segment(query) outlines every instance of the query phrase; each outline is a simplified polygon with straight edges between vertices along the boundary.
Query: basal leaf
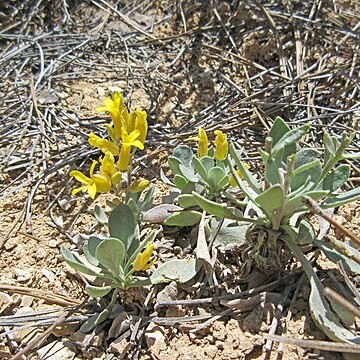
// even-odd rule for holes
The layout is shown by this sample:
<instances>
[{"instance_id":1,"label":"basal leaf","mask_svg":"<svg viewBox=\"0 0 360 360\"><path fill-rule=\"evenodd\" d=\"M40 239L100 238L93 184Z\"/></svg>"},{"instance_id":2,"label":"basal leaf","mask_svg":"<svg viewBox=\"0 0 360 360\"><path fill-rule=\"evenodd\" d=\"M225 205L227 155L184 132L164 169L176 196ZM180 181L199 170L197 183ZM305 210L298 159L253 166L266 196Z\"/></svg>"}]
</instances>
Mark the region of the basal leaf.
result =
<instances>
[{"instance_id":1,"label":"basal leaf","mask_svg":"<svg viewBox=\"0 0 360 360\"><path fill-rule=\"evenodd\" d=\"M106 239L99 244L96 249L95 254L96 259L107 269L110 271L113 276L118 277L121 273L122 269L121 265L126 254L124 245L122 241L118 239L114 238Z\"/></svg>"},{"instance_id":2,"label":"basal leaf","mask_svg":"<svg viewBox=\"0 0 360 360\"><path fill-rule=\"evenodd\" d=\"M192 163L196 171L200 176L203 180L203 181L207 182L208 180L207 171L201 161L195 156L194 156L192 160Z\"/></svg>"},{"instance_id":3,"label":"basal leaf","mask_svg":"<svg viewBox=\"0 0 360 360\"><path fill-rule=\"evenodd\" d=\"M172 156L180 161L180 163L186 167L191 167L192 157L193 159L194 155L192 149L185 145L180 145L176 147L172 155Z\"/></svg>"},{"instance_id":4,"label":"basal leaf","mask_svg":"<svg viewBox=\"0 0 360 360\"><path fill-rule=\"evenodd\" d=\"M111 314L111 311L108 309L106 309L101 312L101 313L93 315L89 319L84 322L80 328L80 331L84 333L90 332L92 330L98 325L105 321L107 319L108 319Z\"/></svg>"},{"instance_id":5,"label":"basal leaf","mask_svg":"<svg viewBox=\"0 0 360 360\"><path fill-rule=\"evenodd\" d=\"M360 199L360 186L349 191L338 194L336 197L326 199L321 205L322 208L325 209L333 207L337 207L357 200Z\"/></svg>"},{"instance_id":6,"label":"basal leaf","mask_svg":"<svg viewBox=\"0 0 360 360\"><path fill-rule=\"evenodd\" d=\"M94 214L97 221L102 224L107 224L108 222L108 218L104 210L100 206L96 205L95 204L94 210Z\"/></svg>"},{"instance_id":7,"label":"basal leaf","mask_svg":"<svg viewBox=\"0 0 360 360\"><path fill-rule=\"evenodd\" d=\"M111 286L107 286L99 287L90 285L86 285L85 290L86 293L90 296L96 298L102 297L106 295L110 292L112 288Z\"/></svg>"},{"instance_id":8,"label":"basal leaf","mask_svg":"<svg viewBox=\"0 0 360 360\"><path fill-rule=\"evenodd\" d=\"M360 265L356 262L347 256L337 250L334 245L326 241L317 239L314 244L317 246L324 252L328 259L335 263L341 261L346 269L354 274L360 275ZM351 246L346 243L342 241L338 241L339 243L339 247L343 248L349 255L360 257L360 252Z\"/></svg>"},{"instance_id":9,"label":"basal leaf","mask_svg":"<svg viewBox=\"0 0 360 360\"><path fill-rule=\"evenodd\" d=\"M174 177L174 182L176 186L179 190L184 190L188 183L188 180L184 177L181 175L176 174Z\"/></svg>"},{"instance_id":10,"label":"basal leaf","mask_svg":"<svg viewBox=\"0 0 360 360\"><path fill-rule=\"evenodd\" d=\"M230 209L225 206L222 205L208 199L194 192L192 193L198 206L199 206L209 214L217 216L223 218L227 218L237 220L238 218Z\"/></svg>"},{"instance_id":11,"label":"basal leaf","mask_svg":"<svg viewBox=\"0 0 360 360\"><path fill-rule=\"evenodd\" d=\"M179 203L179 205L183 208L185 208L197 206L197 202L195 200L193 195L191 194L180 194L177 199Z\"/></svg>"},{"instance_id":12,"label":"basal leaf","mask_svg":"<svg viewBox=\"0 0 360 360\"><path fill-rule=\"evenodd\" d=\"M111 237L119 239L123 242L126 249L130 246L130 244L136 233L136 229L137 225L135 218L134 212L128 205L124 204L120 204L114 209L112 211L109 218L109 231Z\"/></svg>"},{"instance_id":13,"label":"basal leaf","mask_svg":"<svg viewBox=\"0 0 360 360\"><path fill-rule=\"evenodd\" d=\"M95 257L95 253L97 246L105 239L101 239L95 236L91 236L88 241L88 242L85 243L83 247L83 251L86 258L89 263L95 266L99 266L99 262L98 261Z\"/></svg>"},{"instance_id":14,"label":"basal leaf","mask_svg":"<svg viewBox=\"0 0 360 360\"><path fill-rule=\"evenodd\" d=\"M67 248L63 246L62 245L60 252L67 264L74 269L82 273L93 276L99 275L98 274L91 270L74 254Z\"/></svg>"},{"instance_id":15,"label":"basal leaf","mask_svg":"<svg viewBox=\"0 0 360 360\"><path fill-rule=\"evenodd\" d=\"M194 278L201 267L201 262L192 258L188 258L190 259L171 260L160 265L153 273L150 278L152 284L156 284L169 282L174 281L181 283L184 283Z\"/></svg>"},{"instance_id":16,"label":"basal leaf","mask_svg":"<svg viewBox=\"0 0 360 360\"><path fill-rule=\"evenodd\" d=\"M198 182L199 179L198 178L195 173L193 168L192 167L188 167L181 164L179 166L180 171L184 178L185 178L189 181L194 182Z\"/></svg>"},{"instance_id":17,"label":"basal leaf","mask_svg":"<svg viewBox=\"0 0 360 360\"><path fill-rule=\"evenodd\" d=\"M289 200L286 200L283 209L283 215L284 217L289 216L297 212L305 211L308 208L304 205L302 197L304 196L308 196L312 198L312 199L316 201L321 199L325 197L328 193L328 191L324 190L315 190L317 191L312 191L304 193L294 197Z\"/></svg>"},{"instance_id":18,"label":"basal leaf","mask_svg":"<svg viewBox=\"0 0 360 360\"><path fill-rule=\"evenodd\" d=\"M330 192L331 193L337 190L343 186L346 182L350 176L351 166L347 164L342 164L327 174L323 181L323 189L325 190L329 190Z\"/></svg>"},{"instance_id":19,"label":"basal leaf","mask_svg":"<svg viewBox=\"0 0 360 360\"><path fill-rule=\"evenodd\" d=\"M303 125L298 128L291 130L288 132L273 146L271 154L274 156L277 152L286 147L290 145L295 145L297 141L299 141L304 134L309 130L310 126L310 125L306 124L304 125ZM286 154L289 155L291 154Z\"/></svg>"},{"instance_id":20,"label":"basal leaf","mask_svg":"<svg viewBox=\"0 0 360 360\"><path fill-rule=\"evenodd\" d=\"M284 191L282 186L280 185L273 185L268 189L254 199L256 203L263 211L267 212L271 212L269 211L279 208L283 204L285 197Z\"/></svg>"},{"instance_id":21,"label":"basal leaf","mask_svg":"<svg viewBox=\"0 0 360 360\"><path fill-rule=\"evenodd\" d=\"M294 170L290 184L292 192L301 187L310 175L310 181L316 183L320 177L321 173L321 164L319 159L321 155L317 150L313 149L303 149L296 153L294 165Z\"/></svg>"},{"instance_id":22,"label":"basal leaf","mask_svg":"<svg viewBox=\"0 0 360 360\"><path fill-rule=\"evenodd\" d=\"M201 219L201 213L196 211L190 210L183 210L168 217L164 222L165 225L172 226L191 226L197 224Z\"/></svg>"},{"instance_id":23,"label":"basal leaf","mask_svg":"<svg viewBox=\"0 0 360 360\"><path fill-rule=\"evenodd\" d=\"M309 299L310 311L313 319L317 326L331 339L335 341L343 341L349 343L360 344L360 338L342 326L334 315L327 301L324 296L324 289L311 264L307 259L299 248L290 237L284 237L283 239L293 253L300 262L311 284L311 291Z\"/></svg>"},{"instance_id":24,"label":"basal leaf","mask_svg":"<svg viewBox=\"0 0 360 360\"><path fill-rule=\"evenodd\" d=\"M162 204L154 207L143 214L143 218L141 219L145 222L149 222L152 223L159 224L163 223L168 217L172 216L175 212L183 210L182 209L182 208L176 205L170 204Z\"/></svg>"}]
</instances>

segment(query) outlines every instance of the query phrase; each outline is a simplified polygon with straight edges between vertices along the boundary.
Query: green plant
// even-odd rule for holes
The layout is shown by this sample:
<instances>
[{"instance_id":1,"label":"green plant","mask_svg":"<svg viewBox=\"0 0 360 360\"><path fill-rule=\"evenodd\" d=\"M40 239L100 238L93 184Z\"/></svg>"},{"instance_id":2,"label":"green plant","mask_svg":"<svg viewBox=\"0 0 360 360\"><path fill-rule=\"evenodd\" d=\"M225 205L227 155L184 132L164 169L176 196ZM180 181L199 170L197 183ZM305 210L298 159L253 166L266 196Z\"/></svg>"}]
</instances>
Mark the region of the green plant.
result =
<instances>
[{"instance_id":1,"label":"green plant","mask_svg":"<svg viewBox=\"0 0 360 360\"><path fill-rule=\"evenodd\" d=\"M137 148L143 149L147 131L146 113L139 109L133 112L129 112L123 103L122 96L119 92L115 92L111 98L104 101L105 106L97 109L109 111L114 126L107 124L110 140L101 138L92 133L89 137L89 144L100 149L104 155L99 158L100 166L98 173L93 173L98 162L94 160L90 168L90 177L86 176L78 170L74 170L69 174L84 185L71 191L73 195L85 190L93 200L97 193L108 193L112 191L115 195L114 200L106 200L110 211L106 211L101 207L95 204L94 213L99 223L106 226L108 231L108 237L102 238L92 235L83 247L83 257L63 246L60 251L67 264L77 271L91 277L90 282L85 288L85 292L91 297L100 298L112 293L110 302L102 312L91 317L81 327L81 331L89 331L109 317L119 294L131 287L143 286L176 280L180 282L185 282L194 277L199 269L199 263L193 258L169 261L159 266L151 276L138 276L137 271L146 271L155 263L156 259L153 255L156 232L145 227L146 217L143 222L143 216L153 208L154 188L148 188L149 181L144 179L134 180L132 174L132 158Z\"/></svg>"},{"instance_id":2,"label":"green plant","mask_svg":"<svg viewBox=\"0 0 360 360\"><path fill-rule=\"evenodd\" d=\"M229 148L229 156L225 162L239 187L245 196L242 201L246 206L235 209L237 204L233 202L231 208L228 203L220 203L194 191L192 193L197 205L208 213L218 218L231 219L233 223L232 238L237 231L244 249L244 269L249 272L254 266L268 272L280 269L287 258L283 245L286 245L301 263L311 283L310 307L314 320L321 329L333 340L359 343L360 339L344 328L336 318L323 294L323 287L311 265L300 249L304 246L319 246L328 254L322 241L316 240L316 233L308 219L304 215L309 212L303 198L310 198L318 203L322 209L333 208L353 201L360 198L360 188L345 192L338 191L350 176L350 165L339 162L345 159L359 157L359 154L349 154L345 152L353 137L343 134L340 141L325 132L323 137L324 153L312 148L303 148L299 146L301 140L309 129L309 124L292 129L280 118L277 117L265 141L265 150L259 149L263 164L263 183L259 182L246 167L240 158L240 154L232 144ZM332 304L334 310L341 319L349 318L350 314L337 304ZM347 251L359 255L359 251L346 244ZM340 257L347 263L351 261L343 252ZM340 256L339 251L331 245L326 245L335 253ZM239 169L242 176L237 173Z\"/></svg>"}]
</instances>

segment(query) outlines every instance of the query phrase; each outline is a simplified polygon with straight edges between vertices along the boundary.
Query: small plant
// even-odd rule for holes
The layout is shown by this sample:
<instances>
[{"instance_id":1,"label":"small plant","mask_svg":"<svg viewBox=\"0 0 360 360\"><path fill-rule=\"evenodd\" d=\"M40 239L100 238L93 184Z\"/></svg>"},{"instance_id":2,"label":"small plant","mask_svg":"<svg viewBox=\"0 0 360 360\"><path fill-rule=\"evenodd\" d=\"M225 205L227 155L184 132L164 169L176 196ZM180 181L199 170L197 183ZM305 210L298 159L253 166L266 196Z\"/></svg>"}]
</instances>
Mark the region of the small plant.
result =
<instances>
[{"instance_id":1,"label":"small plant","mask_svg":"<svg viewBox=\"0 0 360 360\"><path fill-rule=\"evenodd\" d=\"M198 137L189 138L188 140L196 140L198 143L198 148L197 155L194 154L192 149L186 145L180 145L176 147L172 154L168 159L168 164L173 176L173 183L161 171L161 177L164 182L175 188L180 192L176 200L180 207L175 207L169 208L174 214L169 214L162 219L165 225L185 226L191 226L199 223L202 213L193 209L198 208L197 195L201 195L207 199L214 201L221 201L221 199L230 199L238 206L245 206L246 204L235 198L230 189L236 185L226 160L228 156L228 149L229 145L226 134L219 130L214 131L215 137L213 147L209 147L209 143L207 134L201 127L198 131ZM165 204L159 206L154 211L166 210L169 206ZM247 164L244 165L249 168Z\"/></svg>"},{"instance_id":2,"label":"small plant","mask_svg":"<svg viewBox=\"0 0 360 360\"><path fill-rule=\"evenodd\" d=\"M89 331L109 317L119 294L131 287L136 287L172 281L186 282L195 276L199 268L198 262L194 259L173 260L159 266L151 276L138 276L137 272L147 270L155 263L156 259L153 255L156 231L144 228L143 214L153 207L154 188L148 189L141 200L142 192L148 188L149 181L144 179L136 180L132 178L132 159L137 149L143 149L148 127L145 112L139 109L130 113L123 103L122 96L119 92L115 92L110 99L104 101L105 106L97 109L101 111L105 110L109 112L114 126L106 125L111 140L101 138L91 132L89 139L89 144L98 148L103 152L103 156L99 158L99 162L93 159L88 177L76 169L69 174L84 185L74 189L71 194L75 195L85 189L91 199L95 198L97 193L108 193L112 191L116 197L111 201L106 201L111 211L107 211L95 204L94 212L96 219L108 228L108 237L90 236L89 240L83 245L83 259L76 253L63 246L60 251L67 264L77 271L92 277L90 282L98 285L86 285L85 290L88 295L95 298L101 298L112 292L111 300L107 306L102 312L91 317L82 325L81 330L85 332ZM95 173L95 166L100 163L99 172Z\"/></svg>"},{"instance_id":3,"label":"small plant","mask_svg":"<svg viewBox=\"0 0 360 360\"><path fill-rule=\"evenodd\" d=\"M343 134L340 141L325 132L323 137L324 153L311 148L300 148L299 143L309 129L309 124L292 129L281 119L277 117L265 142L265 150L259 149L263 164L264 175L263 183L259 183L241 160L238 152L233 145L229 145L229 155L225 163L230 169L232 175L245 197L241 202L247 205L239 208L237 203L220 203L194 191L192 193L196 204L208 213L218 218L229 219L225 225L232 222L232 236L237 231L240 244L244 246L244 268L248 273L254 266L266 272L271 272L281 268L282 260L287 258L282 247L284 243L301 263L310 281L312 290L309 300L311 312L316 323L330 338L336 341L359 342L360 338L356 338L351 332L343 327L333 314L323 294L323 287L311 265L300 249L304 245L319 246L332 259L343 260L349 269L359 274L360 268L345 254L360 255L358 251L345 243L346 250L341 253L333 246L316 239L316 233L311 224L304 215L309 211L304 201L309 198L318 202L322 209L332 208L360 199L360 188L345 192L338 192L349 178L351 167L347 164L337 164L343 159L359 157L359 154L350 154L344 153L353 138ZM337 304L332 304L338 316L342 319L349 318L350 314Z\"/></svg>"}]
</instances>

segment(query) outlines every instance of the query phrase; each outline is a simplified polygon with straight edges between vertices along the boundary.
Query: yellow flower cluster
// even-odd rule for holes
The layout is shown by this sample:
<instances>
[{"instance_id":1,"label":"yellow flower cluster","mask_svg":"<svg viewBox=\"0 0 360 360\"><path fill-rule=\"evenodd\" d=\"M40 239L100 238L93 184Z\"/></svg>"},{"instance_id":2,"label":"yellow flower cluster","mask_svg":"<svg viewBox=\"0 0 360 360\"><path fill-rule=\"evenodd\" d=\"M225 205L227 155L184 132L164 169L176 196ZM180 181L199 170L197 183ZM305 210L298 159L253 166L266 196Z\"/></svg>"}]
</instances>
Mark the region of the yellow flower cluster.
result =
<instances>
[{"instance_id":1,"label":"yellow flower cluster","mask_svg":"<svg viewBox=\"0 0 360 360\"><path fill-rule=\"evenodd\" d=\"M95 167L98 162L94 160L90 168L90 177L86 176L79 171L75 170L69 174L84 185L71 191L73 195L83 190L87 190L90 197L94 200L96 193L107 192L111 189L112 184L116 184L120 182L122 177L121 172L127 171L130 165L132 156L136 148L143 150L148 128L147 117L147 113L140 109L130 112L124 104L122 94L118 91L113 93L112 97L103 101L103 106L97 108L96 111L105 111L109 113L114 125L107 124L106 127L111 140L105 139L98 136L91 132L88 141L90 145L100 149L104 155L99 159L100 165L99 174L94 174ZM130 185L128 191L135 192L141 191L148 186L149 182L146 180L141 180ZM114 156L118 157L117 162Z\"/></svg>"},{"instance_id":2,"label":"yellow flower cluster","mask_svg":"<svg viewBox=\"0 0 360 360\"><path fill-rule=\"evenodd\" d=\"M215 151L214 156L217 160L222 161L226 159L228 154L228 146L227 135L223 133L223 132L219 130L215 130L214 133L216 136L214 142ZM198 149L197 153L199 158L203 157L208 155L209 147L209 143L206 131L200 128L198 130L198 136L196 137L189 138L189 140L198 140Z\"/></svg>"}]
</instances>

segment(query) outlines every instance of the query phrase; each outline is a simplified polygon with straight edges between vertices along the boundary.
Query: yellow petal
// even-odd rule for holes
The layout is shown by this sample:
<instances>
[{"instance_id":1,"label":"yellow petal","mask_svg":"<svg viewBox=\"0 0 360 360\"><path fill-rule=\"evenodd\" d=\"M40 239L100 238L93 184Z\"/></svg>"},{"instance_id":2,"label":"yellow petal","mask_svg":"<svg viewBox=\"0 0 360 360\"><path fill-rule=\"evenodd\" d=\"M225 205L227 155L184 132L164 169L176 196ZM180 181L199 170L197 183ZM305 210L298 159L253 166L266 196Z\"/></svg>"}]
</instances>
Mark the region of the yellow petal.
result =
<instances>
[{"instance_id":1,"label":"yellow petal","mask_svg":"<svg viewBox=\"0 0 360 360\"><path fill-rule=\"evenodd\" d=\"M99 159L101 163L100 170L100 174L107 177L111 177L116 173L115 160L113 155L110 151L106 151L104 157Z\"/></svg>"},{"instance_id":2,"label":"yellow petal","mask_svg":"<svg viewBox=\"0 0 360 360\"><path fill-rule=\"evenodd\" d=\"M102 192L100 193L108 192L111 188L111 183L110 179L105 176L99 174L95 174L92 178L94 182L95 186L95 192Z\"/></svg>"},{"instance_id":3,"label":"yellow petal","mask_svg":"<svg viewBox=\"0 0 360 360\"><path fill-rule=\"evenodd\" d=\"M90 178L94 177L93 176L93 174L96 164L99 163L95 160L93 160L91 165L90 168L89 175L90 173Z\"/></svg>"},{"instance_id":4,"label":"yellow petal","mask_svg":"<svg viewBox=\"0 0 360 360\"><path fill-rule=\"evenodd\" d=\"M133 192L131 193L136 193L142 191L148 187L149 185L149 181L145 179L141 179L134 182L128 187L128 191Z\"/></svg>"},{"instance_id":5,"label":"yellow petal","mask_svg":"<svg viewBox=\"0 0 360 360\"><path fill-rule=\"evenodd\" d=\"M215 151L214 157L219 160L222 161L226 159L227 158L228 150L228 146L227 135L223 133L223 132L219 130L215 130L214 132L216 136L215 141L214 139Z\"/></svg>"},{"instance_id":6,"label":"yellow petal","mask_svg":"<svg viewBox=\"0 0 360 360\"><path fill-rule=\"evenodd\" d=\"M144 148L144 145L141 141L137 140L136 140L132 142L131 145L140 149L141 150L145 149Z\"/></svg>"},{"instance_id":7,"label":"yellow petal","mask_svg":"<svg viewBox=\"0 0 360 360\"><path fill-rule=\"evenodd\" d=\"M88 177L86 176L81 172L77 170L74 170L70 172L69 175L73 177L78 181L84 184L88 185L92 183L92 180Z\"/></svg>"},{"instance_id":8,"label":"yellow petal","mask_svg":"<svg viewBox=\"0 0 360 360\"><path fill-rule=\"evenodd\" d=\"M84 186L77 188L73 189L71 193L74 197L77 193L78 193L84 190L85 189L87 189L88 185L84 185Z\"/></svg>"},{"instance_id":9,"label":"yellow petal","mask_svg":"<svg viewBox=\"0 0 360 360\"><path fill-rule=\"evenodd\" d=\"M144 144L147 134L148 129L147 114L146 112L140 109L136 109L135 114L136 114L135 125L135 129L140 131L140 136L139 134L138 140Z\"/></svg>"},{"instance_id":10,"label":"yellow petal","mask_svg":"<svg viewBox=\"0 0 360 360\"><path fill-rule=\"evenodd\" d=\"M154 244L155 243L151 242L146 245L146 247L142 252L138 254L134 261L133 266L135 271L145 270L149 268L151 263L149 261L152 255L154 247Z\"/></svg>"},{"instance_id":11,"label":"yellow petal","mask_svg":"<svg viewBox=\"0 0 360 360\"><path fill-rule=\"evenodd\" d=\"M198 131L198 157L200 158L204 156L207 156L208 152L208 138L206 133L203 129L199 128Z\"/></svg>"},{"instance_id":12,"label":"yellow petal","mask_svg":"<svg viewBox=\"0 0 360 360\"><path fill-rule=\"evenodd\" d=\"M128 167L130 160L131 145L126 144L128 143L123 143L121 147L119 158L117 165L118 169L121 171L126 171Z\"/></svg>"},{"instance_id":13,"label":"yellow petal","mask_svg":"<svg viewBox=\"0 0 360 360\"><path fill-rule=\"evenodd\" d=\"M97 187L95 183L92 184L87 186L87 190L89 195L91 199L95 199L95 198L97 191Z\"/></svg>"}]
</instances>

